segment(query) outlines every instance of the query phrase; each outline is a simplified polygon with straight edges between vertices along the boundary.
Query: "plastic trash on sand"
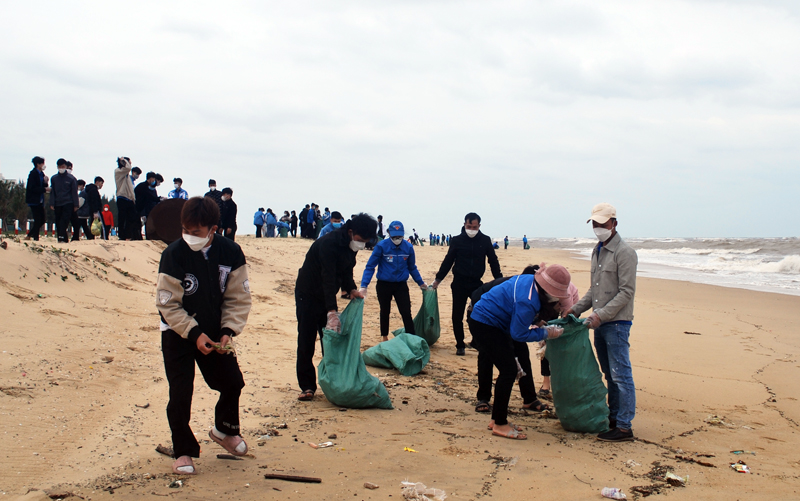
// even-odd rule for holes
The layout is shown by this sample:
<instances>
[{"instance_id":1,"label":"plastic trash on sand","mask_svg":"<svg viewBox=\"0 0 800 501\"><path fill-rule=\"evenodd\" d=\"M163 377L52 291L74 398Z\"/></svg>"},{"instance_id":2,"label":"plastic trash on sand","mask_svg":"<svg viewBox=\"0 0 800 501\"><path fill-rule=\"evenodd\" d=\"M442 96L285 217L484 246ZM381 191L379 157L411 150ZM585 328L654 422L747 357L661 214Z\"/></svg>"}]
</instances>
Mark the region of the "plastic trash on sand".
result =
<instances>
[{"instance_id":1,"label":"plastic trash on sand","mask_svg":"<svg viewBox=\"0 0 800 501\"><path fill-rule=\"evenodd\" d=\"M617 500L623 500L627 499L626 495L622 491L622 490L618 488L604 487L601 491L601 495L604 497Z\"/></svg>"},{"instance_id":2,"label":"plastic trash on sand","mask_svg":"<svg viewBox=\"0 0 800 501\"><path fill-rule=\"evenodd\" d=\"M688 475L684 478L676 475L671 472L667 472L665 475L666 482L675 487L685 487L685 486L689 479Z\"/></svg>"},{"instance_id":3,"label":"plastic trash on sand","mask_svg":"<svg viewBox=\"0 0 800 501\"><path fill-rule=\"evenodd\" d=\"M743 473L747 474L751 473L751 472L748 466L741 460L739 461L730 465L732 469L739 473Z\"/></svg>"},{"instance_id":4,"label":"plastic trash on sand","mask_svg":"<svg viewBox=\"0 0 800 501\"><path fill-rule=\"evenodd\" d=\"M403 499L411 500L430 501L444 501L446 498L446 492L440 489L428 488L423 484L406 481L401 483Z\"/></svg>"}]
</instances>

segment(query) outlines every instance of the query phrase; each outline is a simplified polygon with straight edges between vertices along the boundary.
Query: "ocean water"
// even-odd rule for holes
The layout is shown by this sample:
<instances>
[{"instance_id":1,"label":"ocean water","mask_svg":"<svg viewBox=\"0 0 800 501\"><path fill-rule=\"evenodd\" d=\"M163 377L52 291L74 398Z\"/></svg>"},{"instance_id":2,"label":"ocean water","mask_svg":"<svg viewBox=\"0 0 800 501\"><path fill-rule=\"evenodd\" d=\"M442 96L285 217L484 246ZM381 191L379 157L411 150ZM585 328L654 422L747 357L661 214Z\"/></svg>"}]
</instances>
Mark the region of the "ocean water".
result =
<instances>
[{"instance_id":1,"label":"ocean water","mask_svg":"<svg viewBox=\"0 0 800 501\"><path fill-rule=\"evenodd\" d=\"M800 295L800 238L629 238L622 236L637 252L639 259L638 276L678 280L730 287L795 295ZM588 238L556 238L550 239L528 239L532 247L563 249L576 252L588 260L597 241ZM510 239L512 245L521 245L520 239Z\"/></svg>"}]
</instances>

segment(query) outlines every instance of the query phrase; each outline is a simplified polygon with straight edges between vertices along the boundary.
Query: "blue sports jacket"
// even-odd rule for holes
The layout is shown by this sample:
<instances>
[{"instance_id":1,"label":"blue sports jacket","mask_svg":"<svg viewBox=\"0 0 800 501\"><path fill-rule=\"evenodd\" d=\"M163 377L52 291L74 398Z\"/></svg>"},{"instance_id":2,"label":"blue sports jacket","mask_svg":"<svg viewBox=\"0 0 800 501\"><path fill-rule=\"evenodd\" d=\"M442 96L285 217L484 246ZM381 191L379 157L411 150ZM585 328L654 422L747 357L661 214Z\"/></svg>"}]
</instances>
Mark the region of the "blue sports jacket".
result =
<instances>
[{"instance_id":1,"label":"blue sports jacket","mask_svg":"<svg viewBox=\"0 0 800 501\"><path fill-rule=\"evenodd\" d=\"M333 223L329 223L323 227L319 234L318 238L320 238L329 233L334 231L339 228L334 228Z\"/></svg>"},{"instance_id":2,"label":"blue sports jacket","mask_svg":"<svg viewBox=\"0 0 800 501\"><path fill-rule=\"evenodd\" d=\"M263 226L264 222L264 215L261 211L257 211L254 215L254 219L253 224L257 226Z\"/></svg>"},{"instance_id":3,"label":"blue sports jacket","mask_svg":"<svg viewBox=\"0 0 800 501\"><path fill-rule=\"evenodd\" d=\"M277 225L277 219L273 213L271 213L267 212L265 216L265 224L270 225Z\"/></svg>"},{"instance_id":4,"label":"blue sports jacket","mask_svg":"<svg viewBox=\"0 0 800 501\"><path fill-rule=\"evenodd\" d=\"M372 279L376 266L378 267L377 277L378 281L397 282L406 282L410 275L420 287L424 282L416 266L413 245L404 239L398 247L389 239L385 239L376 244L366 266L362 276L361 287L364 288L368 286Z\"/></svg>"},{"instance_id":5,"label":"blue sports jacket","mask_svg":"<svg viewBox=\"0 0 800 501\"><path fill-rule=\"evenodd\" d=\"M474 305L471 318L476 321L495 327L509 334L515 341L526 342L540 341L547 338L547 331L543 328L529 328L541 307L537 289L534 282L535 275L519 275L497 285L482 295L480 300Z\"/></svg>"}]
</instances>

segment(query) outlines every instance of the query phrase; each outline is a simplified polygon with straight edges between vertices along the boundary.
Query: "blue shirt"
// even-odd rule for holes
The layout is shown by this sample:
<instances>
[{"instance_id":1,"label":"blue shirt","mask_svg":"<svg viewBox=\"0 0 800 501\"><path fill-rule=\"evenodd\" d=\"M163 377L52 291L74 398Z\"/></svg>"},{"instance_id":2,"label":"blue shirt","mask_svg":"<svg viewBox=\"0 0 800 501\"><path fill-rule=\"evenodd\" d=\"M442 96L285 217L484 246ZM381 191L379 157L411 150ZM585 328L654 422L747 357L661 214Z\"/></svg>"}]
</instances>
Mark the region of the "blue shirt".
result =
<instances>
[{"instance_id":1,"label":"blue shirt","mask_svg":"<svg viewBox=\"0 0 800 501\"><path fill-rule=\"evenodd\" d=\"M317 238L319 238L339 228L333 227L333 223L328 223L330 224L325 225L320 232L319 237Z\"/></svg>"},{"instance_id":2,"label":"blue shirt","mask_svg":"<svg viewBox=\"0 0 800 501\"><path fill-rule=\"evenodd\" d=\"M177 189L175 189L170 191L168 194L168 198L170 199L174 199L178 198L181 199L188 200L188 192L185 190L181 188Z\"/></svg>"},{"instance_id":3,"label":"blue shirt","mask_svg":"<svg viewBox=\"0 0 800 501\"><path fill-rule=\"evenodd\" d=\"M518 275L494 287L482 295L481 299L473 307L471 318L476 321L495 327L509 334L515 341L524 342L541 341L547 337L547 329L530 327L541 307L538 292L534 280L535 275Z\"/></svg>"},{"instance_id":4,"label":"blue shirt","mask_svg":"<svg viewBox=\"0 0 800 501\"><path fill-rule=\"evenodd\" d=\"M412 244L404 239L399 246L394 244L390 239L385 239L376 244L364 270L361 282L361 287L368 287L374 274L376 266L378 267L377 277L378 281L397 282L406 282L410 275L420 287L424 282L415 264L415 253Z\"/></svg>"}]
</instances>

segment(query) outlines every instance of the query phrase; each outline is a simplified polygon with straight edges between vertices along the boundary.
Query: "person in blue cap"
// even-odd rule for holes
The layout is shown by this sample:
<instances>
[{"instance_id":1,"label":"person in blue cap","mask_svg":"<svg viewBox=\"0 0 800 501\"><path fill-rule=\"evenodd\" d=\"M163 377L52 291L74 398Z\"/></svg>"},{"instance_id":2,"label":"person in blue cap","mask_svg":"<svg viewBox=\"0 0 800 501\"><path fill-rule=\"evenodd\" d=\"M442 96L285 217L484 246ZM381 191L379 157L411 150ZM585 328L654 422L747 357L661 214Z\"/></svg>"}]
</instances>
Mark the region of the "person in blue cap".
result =
<instances>
[{"instance_id":1,"label":"person in blue cap","mask_svg":"<svg viewBox=\"0 0 800 501\"><path fill-rule=\"evenodd\" d=\"M426 290L427 286L421 276L415 263L415 252L412 244L404 238L405 233L403 224L399 221L394 221L389 224L387 232L390 238L377 243L363 273L361 283L361 292L365 295L377 267L377 283L376 288L380 311L380 330L382 341L388 341L390 311L392 298L394 298L403 321L405 331L410 334L416 334L411 313L410 297L407 282L410 275L422 290Z\"/></svg>"}]
</instances>

